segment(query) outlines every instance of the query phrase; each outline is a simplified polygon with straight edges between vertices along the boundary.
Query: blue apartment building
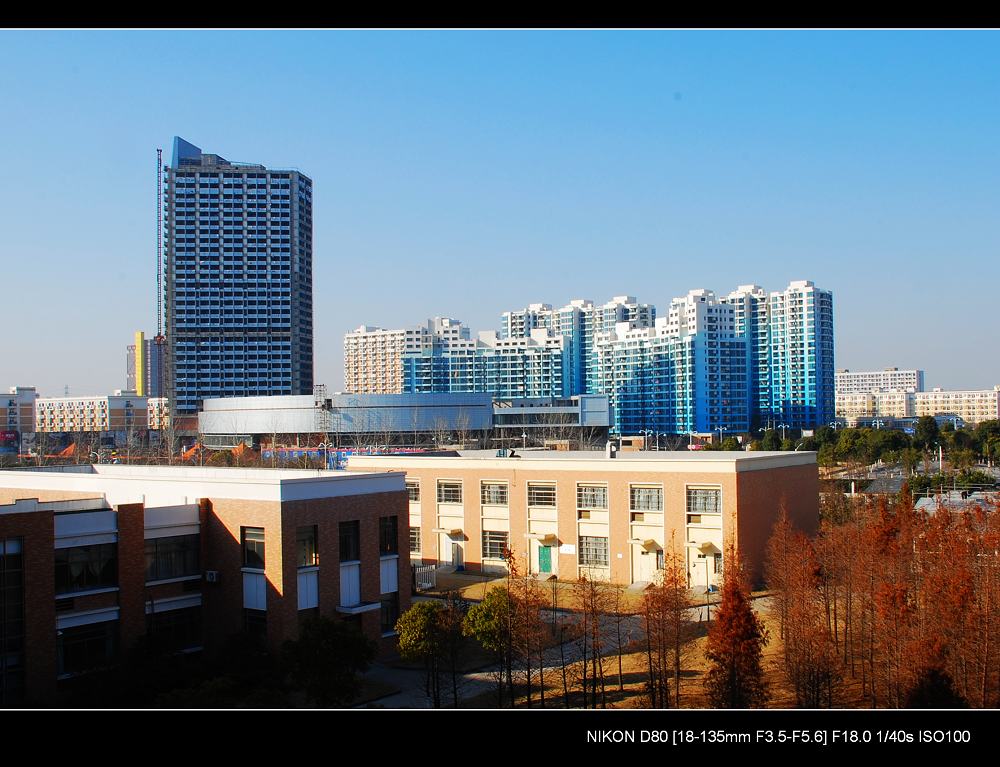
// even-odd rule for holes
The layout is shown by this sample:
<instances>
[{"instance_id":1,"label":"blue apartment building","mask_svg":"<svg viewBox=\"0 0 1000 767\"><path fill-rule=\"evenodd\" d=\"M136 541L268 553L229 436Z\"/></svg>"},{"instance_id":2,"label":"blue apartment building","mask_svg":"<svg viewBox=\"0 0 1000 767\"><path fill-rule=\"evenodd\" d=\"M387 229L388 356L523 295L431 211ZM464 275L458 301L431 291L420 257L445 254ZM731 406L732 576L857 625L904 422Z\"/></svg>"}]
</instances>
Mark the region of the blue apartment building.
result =
<instances>
[{"instance_id":1,"label":"blue apartment building","mask_svg":"<svg viewBox=\"0 0 1000 767\"><path fill-rule=\"evenodd\" d=\"M262 165L231 162L175 136L171 161L164 171L164 293L167 347L165 366L166 390L174 415L194 415L205 398L245 396L312 394L313 385L312 214L312 180L295 169L268 169Z\"/></svg>"}]
</instances>

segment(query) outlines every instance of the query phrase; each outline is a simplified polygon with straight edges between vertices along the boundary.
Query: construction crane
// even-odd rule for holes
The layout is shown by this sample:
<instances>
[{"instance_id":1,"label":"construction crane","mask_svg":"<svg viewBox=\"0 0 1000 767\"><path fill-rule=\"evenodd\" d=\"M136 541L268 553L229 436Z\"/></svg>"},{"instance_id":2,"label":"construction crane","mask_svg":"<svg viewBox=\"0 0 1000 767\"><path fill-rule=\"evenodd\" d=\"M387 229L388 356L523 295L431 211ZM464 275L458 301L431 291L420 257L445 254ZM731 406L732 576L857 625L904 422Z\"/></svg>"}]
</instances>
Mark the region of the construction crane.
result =
<instances>
[{"instance_id":1,"label":"construction crane","mask_svg":"<svg viewBox=\"0 0 1000 767\"><path fill-rule=\"evenodd\" d=\"M162 184L163 173L162 156L162 148L157 148L157 160L156 239L156 278L157 331L154 341L157 347L159 364L157 366L158 383L157 390L160 397L165 397L163 377L163 371L165 363L165 337L163 331L163 267L162 234L163 225Z\"/></svg>"}]
</instances>

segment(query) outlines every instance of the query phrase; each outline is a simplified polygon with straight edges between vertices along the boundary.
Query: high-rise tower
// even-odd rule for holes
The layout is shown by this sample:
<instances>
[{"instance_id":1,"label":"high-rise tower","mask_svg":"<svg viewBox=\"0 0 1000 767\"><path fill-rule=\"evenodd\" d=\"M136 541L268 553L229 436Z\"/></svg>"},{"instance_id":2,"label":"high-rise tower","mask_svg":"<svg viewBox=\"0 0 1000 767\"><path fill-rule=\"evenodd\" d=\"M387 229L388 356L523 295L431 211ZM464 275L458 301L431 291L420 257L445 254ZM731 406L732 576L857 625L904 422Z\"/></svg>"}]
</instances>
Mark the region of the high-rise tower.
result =
<instances>
[{"instance_id":1,"label":"high-rise tower","mask_svg":"<svg viewBox=\"0 0 1000 767\"><path fill-rule=\"evenodd\" d=\"M164 227L164 293L167 342L165 389L176 416L196 414L202 399L212 397L293 394L312 394L313 380L312 241L312 180L294 169L269 169L261 165L231 162L175 136L171 164L165 168Z\"/></svg>"}]
</instances>

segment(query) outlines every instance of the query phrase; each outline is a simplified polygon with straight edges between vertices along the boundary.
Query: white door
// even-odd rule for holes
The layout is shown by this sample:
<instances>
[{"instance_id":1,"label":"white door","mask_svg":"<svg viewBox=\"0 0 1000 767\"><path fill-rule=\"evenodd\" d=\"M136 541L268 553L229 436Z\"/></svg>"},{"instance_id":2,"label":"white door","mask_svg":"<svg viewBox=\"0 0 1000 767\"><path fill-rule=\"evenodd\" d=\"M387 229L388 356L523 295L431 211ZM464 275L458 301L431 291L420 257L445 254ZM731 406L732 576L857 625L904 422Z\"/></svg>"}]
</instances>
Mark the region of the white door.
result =
<instances>
[{"instance_id":1,"label":"white door","mask_svg":"<svg viewBox=\"0 0 1000 767\"><path fill-rule=\"evenodd\" d=\"M646 548L638 544L632 544L632 582L651 582L654 580L656 568L656 555L655 551L647 551Z\"/></svg>"},{"instance_id":2,"label":"white door","mask_svg":"<svg viewBox=\"0 0 1000 767\"><path fill-rule=\"evenodd\" d=\"M446 534L440 534L439 539L439 555L438 559L439 565L453 565L452 556L453 556L452 541L450 536Z\"/></svg>"}]
</instances>

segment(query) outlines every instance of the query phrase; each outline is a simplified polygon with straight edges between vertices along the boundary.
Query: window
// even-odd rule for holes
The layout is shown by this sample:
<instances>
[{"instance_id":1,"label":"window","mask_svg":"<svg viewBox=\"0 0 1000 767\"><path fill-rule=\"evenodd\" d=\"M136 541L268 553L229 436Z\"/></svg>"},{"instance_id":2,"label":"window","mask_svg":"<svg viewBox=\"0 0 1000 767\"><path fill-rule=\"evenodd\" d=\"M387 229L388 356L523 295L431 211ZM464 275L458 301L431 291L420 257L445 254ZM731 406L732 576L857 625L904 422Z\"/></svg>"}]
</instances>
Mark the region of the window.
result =
<instances>
[{"instance_id":1,"label":"window","mask_svg":"<svg viewBox=\"0 0 1000 767\"><path fill-rule=\"evenodd\" d=\"M340 548L340 559L341 563L360 560L360 523L357 519L352 521L341 522L339 526Z\"/></svg>"},{"instance_id":2,"label":"window","mask_svg":"<svg viewBox=\"0 0 1000 767\"><path fill-rule=\"evenodd\" d=\"M693 488L689 487L687 490L687 512L698 514L721 514L721 488Z\"/></svg>"},{"instance_id":3,"label":"window","mask_svg":"<svg viewBox=\"0 0 1000 767\"><path fill-rule=\"evenodd\" d=\"M716 553L714 556L714 573L719 575L723 574L723 555L720 553Z\"/></svg>"},{"instance_id":4,"label":"window","mask_svg":"<svg viewBox=\"0 0 1000 767\"><path fill-rule=\"evenodd\" d=\"M267 627L267 612L264 610L248 609L244 609L244 631L262 645L266 639Z\"/></svg>"},{"instance_id":5,"label":"window","mask_svg":"<svg viewBox=\"0 0 1000 767\"><path fill-rule=\"evenodd\" d=\"M319 565L319 560L317 542L317 530L316 526L297 527L297 557L298 567L310 567Z\"/></svg>"},{"instance_id":6,"label":"window","mask_svg":"<svg viewBox=\"0 0 1000 767\"><path fill-rule=\"evenodd\" d=\"M508 487L507 483L493 482L487 482L483 481L481 485L481 503L484 505L499 505L504 506L508 505Z\"/></svg>"},{"instance_id":7,"label":"window","mask_svg":"<svg viewBox=\"0 0 1000 767\"><path fill-rule=\"evenodd\" d=\"M556 486L553 484L534 484L532 483L528 485L528 506L551 507L556 507Z\"/></svg>"},{"instance_id":8,"label":"window","mask_svg":"<svg viewBox=\"0 0 1000 767\"><path fill-rule=\"evenodd\" d=\"M590 566L605 567L609 566L608 541L608 537L580 536L579 557L579 564L582 566Z\"/></svg>"},{"instance_id":9,"label":"window","mask_svg":"<svg viewBox=\"0 0 1000 767\"><path fill-rule=\"evenodd\" d=\"M110 621L62 629L57 632L57 658L59 674L71 674L106 667L112 663L117 655L118 643L118 621Z\"/></svg>"},{"instance_id":10,"label":"window","mask_svg":"<svg viewBox=\"0 0 1000 767\"><path fill-rule=\"evenodd\" d=\"M657 549L656 554L656 570L663 570L665 565L664 560L664 551L661 549Z\"/></svg>"},{"instance_id":11,"label":"window","mask_svg":"<svg viewBox=\"0 0 1000 767\"><path fill-rule=\"evenodd\" d=\"M22 537L5 538L0 537L0 705L17 704L23 699L24 681L24 603Z\"/></svg>"},{"instance_id":12,"label":"window","mask_svg":"<svg viewBox=\"0 0 1000 767\"><path fill-rule=\"evenodd\" d=\"M482 544L483 558L498 559L502 559L506 550L509 548L509 534L506 532L490 531L483 531L482 536Z\"/></svg>"},{"instance_id":13,"label":"window","mask_svg":"<svg viewBox=\"0 0 1000 767\"><path fill-rule=\"evenodd\" d=\"M145 541L146 582L196 575L200 574L199 557L200 535L188 535L149 539Z\"/></svg>"},{"instance_id":14,"label":"window","mask_svg":"<svg viewBox=\"0 0 1000 767\"><path fill-rule=\"evenodd\" d=\"M663 492L661 487L652 487L630 486L630 510L635 511L648 511L659 512L663 510Z\"/></svg>"},{"instance_id":15,"label":"window","mask_svg":"<svg viewBox=\"0 0 1000 767\"><path fill-rule=\"evenodd\" d=\"M412 481L408 480L405 482L410 502L420 502L420 488L419 481Z\"/></svg>"},{"instance_id":16,"label":"window","mask_svg":"<svg viewBox=\"0 0 1000 767\"><path fill-rule=\"evenodd\" d=\"M452 482L439 480L437 484L437 503L462 503L462 486L461 482Z\"/></svg>"},{"instance_id":17,"label":"window","mask_svg":"<svg viewBox=\"0 0 1000 767\"><path fill-rule=\"evenodd\" d=\"M608 507L608 502L607 487L603 485L577 485L577 508L591 510L606 510Z\"/></svg>"},{"instance_id":18,"label":"window","mask_svg":"<svg viewBox=\"0 0 1000 767\"><path fill-rule=\"evenodd\" d=\"M258 528L242 527L241 531L243 551L243 567L257 569L265 570L265 549L264 528Z\"/></svg>"},{"instance_id":19,"label":"window","mask_svg":"<svg viewBox=\"0 0 1000 767\"><path fill-rule=\"evenodd\" d=\"M381 600L381 629L382 633L394 632L396 624L399 618L399 591L382 595Z\"/></svg>"},{"instance_id":20,"label":"window","mask_svg":"<svg viewBox=\"0 0 1000 767\"><path fill-rule=\"evenodd\" d=\"M151 624L150 641L158 649L177 652L202 647L202 608L198 606L184 609L167 611L153 614Z\"/></svg>"},{"instance_id":21,"label":"window","mask_svg":"<svg viewBox=\"0 0 1000 767\"><path fill-rule=\"evenodd\" d=\"M57 594L111 587L117 586L117 543L106 543L55 550L55 589Z\"/></svg>"},{"instance_id":22,"label":"window","mask_svg":"<svg viewBox=\"0 0 1000 767\"><path fill-rule=\"evenodd\" d=\"M398 518L394 516L381 517L379 521L379 550L381 555L398 554Z\"/></svg>"},{"instance_id":23,"label":"window","mask_svg":"<svg viewBox=\"0 0 1000 767\"><path fill-rule=\"evenodd\" d=\"M419 527L410 527L410 552L419 554L421 550L421 531Z\"/></svg>"}]
</instances>

